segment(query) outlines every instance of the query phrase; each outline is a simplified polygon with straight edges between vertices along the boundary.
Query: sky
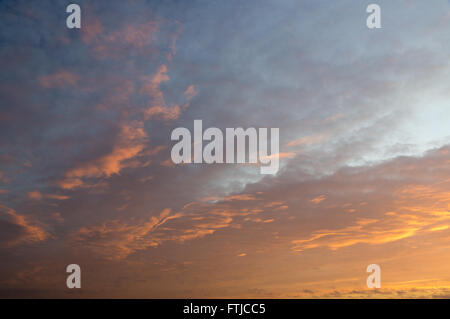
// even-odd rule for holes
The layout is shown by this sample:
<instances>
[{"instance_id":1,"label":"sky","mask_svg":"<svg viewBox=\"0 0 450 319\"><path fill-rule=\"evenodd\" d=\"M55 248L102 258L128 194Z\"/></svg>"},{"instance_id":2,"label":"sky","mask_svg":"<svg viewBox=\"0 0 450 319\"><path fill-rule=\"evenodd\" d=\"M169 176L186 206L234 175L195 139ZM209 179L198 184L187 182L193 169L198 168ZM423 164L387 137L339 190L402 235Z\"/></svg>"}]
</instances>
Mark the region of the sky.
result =
<instances>
[{"instance_id":1,"label":"sky","mask_svg":"<svg viewBox=\"0 0 450 319\"><path fill-rule=\"evenodd\" d=\"M450 5L448 1L255 0L77 1L81 8L81 29L66 27L68 1L1 1L0 9L0 298L450 298ZM174 164L171 159L171 132L179 126L193 130L193 121L201 119L205 128L279 128L280 168L276 174L262 175L257 164ZM70 263L81 266L82 289L68 289L66 268ZM381 29L368 29L366 8L372 1L381 7ZM368 289L366 266L377 263L381 268L381 289Z\"/></svg>"}]
</instances>

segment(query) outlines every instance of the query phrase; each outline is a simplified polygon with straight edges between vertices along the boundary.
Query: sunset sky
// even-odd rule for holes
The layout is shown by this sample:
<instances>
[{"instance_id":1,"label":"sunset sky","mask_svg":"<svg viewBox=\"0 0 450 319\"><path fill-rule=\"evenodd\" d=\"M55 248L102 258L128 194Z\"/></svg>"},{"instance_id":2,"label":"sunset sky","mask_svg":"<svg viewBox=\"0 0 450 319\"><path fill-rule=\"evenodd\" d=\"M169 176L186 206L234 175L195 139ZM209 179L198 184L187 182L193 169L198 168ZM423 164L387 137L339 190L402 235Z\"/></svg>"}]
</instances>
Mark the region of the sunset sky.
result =
<instances>
[{"instance_id":1,"label":"sunset sky","mask_svg":"<svg viewBox=\"0 0 450 319\"><path fill-rule=\"evenodd\" d=\"M72 1L3 1L0 5L0 298L20 297L51 298L450 298L450 3L446 0L359 0L308 0ZM171 159L171 132L178 127L192 128L195 120L202 119L204 128L280 128L280 169L275 175L262 175L257 164L174 164ZM82 272L82 289L66 288L66 265L79 264ZM81 5L81 29L66 28L66 6L72 2ZM382 29L368 29L366 7L373 2L381 6ZM381 266L381 289L369 289L366 285L368 264Z\"/></svg>"}]
</instances>

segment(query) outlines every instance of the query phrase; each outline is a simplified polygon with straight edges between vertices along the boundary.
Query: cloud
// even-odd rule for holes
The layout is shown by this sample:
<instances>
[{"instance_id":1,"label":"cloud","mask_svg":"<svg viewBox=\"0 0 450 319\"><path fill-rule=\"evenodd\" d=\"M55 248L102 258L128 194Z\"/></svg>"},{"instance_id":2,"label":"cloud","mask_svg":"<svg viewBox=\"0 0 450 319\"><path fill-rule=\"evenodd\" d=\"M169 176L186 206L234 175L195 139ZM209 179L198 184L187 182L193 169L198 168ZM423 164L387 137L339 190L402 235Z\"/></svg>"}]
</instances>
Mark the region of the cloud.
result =
<instances>
[{"instance_id":1,"label":"cloud","mask_svg":"<svg viewBox=\"0 0 450 319\"><path fill-rule=\"evenodd\" d=\"M52 237L39 223L30 220L30 218L19 214L12 209L0 204L0 212L5 216L9 217L10 222L12 223L20 229L20 233L16 236L14 238L10 238L4 245L7 247L13 247L24 244L29 244L42 242Z\"/></svg>"},{"instance_id":2,"label":"cloud","mask_svg":"<svg viewBox=\"0 0 450 319\"><path fill-rule=\"evenodd\" d=\"M144 111L145 120L149 120L155 117L166 121L171 120L176 120L180 115L183 108L187 108L188 104L186 104L182 107L178 105L174 105L170 107L167 106L165 101L163 92L161 90L160 86L161 84L170 80L169 76L167 74L167 66L163 64L159 68L157 72L153 75L149 77L145 77L142 85L140 89L140 93L146 94L151 100L151 106Z\"/></svg>"},{"instance_id":3,"label":"cloud","mask_svg":"<svg viewBox=\"0 0 450 319\"><path fill-rule=\"evenodd\" d=\"M42 199L42 195L41 192L37 191L32 191L28 193L28 197L31 199L40 200Z\"/></svg>"},{"instance_id":4,"label":"cloud","mask_svg":"<svg viewBox=\"0 0 450 319\"><path fill-rule=\"evenodd\" d=\"M72 73L67 70L62 69L54 73L47 75L39 77L38 80L39 84L44 88L48 89L53 88L59 88L67 86L72 86L76 84L79 78L78 75Z\"/></svg>"},{"instance_id":5,"label":"cloud","mask_svg":"<svg viewBox=\"0 0 450 319\"><path fill-rule=\"evenodd\" d=\"M291 141L286 144L287 147L292 147L296 146L307 145L316 144L321 142L328 138L328 135L326 134L321 134L317 135L312 135L304 137Z\"/></svg>"},{"instance_id":6,"label":"cloud","mask_svg":"<svg viewBox=\"0 0 450 319\"><path fill-rule=\"evenodd\" d=\"M127 256L136 251L158 246L165 240L161 238L156 231L162 226L170 220L181 217L177 214L171 214L171 209L165 209L157 217L151 217L146 221L141 221L129 223L116 220L109 221L97 226L84 227L72 235L72 243L88 247L94 250L94 252L112 260L118 260L126 258Z\"/></svg>"},{"instance_id":7,"label":"cloud","mask_svg":"<svg viewBox=\"0 0 450 319\"><path fill-rule=\"evenodd\" d=\"M197 94L196 89L195 91L195 87L194 85L190 85L185 91L184 94L186 98L186 99L190 100L196 96Z\"/></svg>"},{"instance_id":8,"label":"cloud","mask_svg":"<svg viewBox=\"0 0 450 319\"><path fill-rule=\"evenodd\" d=\"M330 228L314 231L308 238L292 240L293 250L300 252L309 249L320 247L327 247L334 250L358 244L380 245L416 236L422 235L427 232L447 230L450 220L450 213L448 209L450 202L450 181L434 175L434 183L430 185L424 181L409 181L392 188L392 199L385 201L383 207L379 207L377 217L357 217L351 224L341 228ZM445 148L428 153L424 158L415 160L398 159L390 163L370 169L364 173L364 176L379 176L379 181L370 183L370 194L364 188L351 190L351 201L363 202L363 197L366 201L372 194L378 194L383 181L391 176L397 176L398 180L409 179L409 174L419 174L426 167L432 167L436 170L446 170L441 166L448 161L448 154L444 151L448 148ZM351 183L354 178L349 170L350 175L342 174L339 178L346 179ZM326 199L323 195L310 201L317 204ZM401 163L401 173L395 163ZM354 214L357 210L351 209ZM336 193L336 189L330 191ZM342 204L343 208L348 206ZM442 176L447 176L445 172Z\"/></svg>"},{"instance_id":9,"label":"cloud","mask_svg":"<svg viewBox=\"0 0 450 319\"><path fill-rule=\"evenodd\" d=\"M82 29L82 38L83 42L87 44L91 44L101 36L103 32L103 26L100 20L98 19L88 19L86 24L85 25Z\"/></svg>"},{"instance_id":10,"label":"cloud","mask_svg":"<svg viewBox=\"0 0 450 319\"><path fill-rule=\"evenodd\" d=\"M46 194L45 196L48 198L52 199L61 200L66 200L70 198L70 197L66 195L54 194Z\"/></svg>"},{"instance_id":11,"label":"cloud","mask_svg":"<svg viewBox=\"0 0 450 319\"><path fill-rule=\"evenodd\" d=\"M153 106L146 110L144 114L146 119L150 119L155 117L166 121L171 120L176 120L179 116L181 112L181 110L179 106L170 107L158 106Z\"/></svg>"},{"instance_id":12,"label":"cloud","mask_svg":"<svg viewBox=\"0 0 450 319\"><path fill-rule=\"evenodd\" d=\"M318 204L325 200L326 198L326 196L325 195L321 195L319 196L314 198L309 201L313 203L315 204Z\"/></svg>"},{"instance_id":13,"label":"cloud","mask_svg":"<svg viewBox=\"0 0 450 319\"><path fill-rule=\"evenodd\" d=\"M42 194L40 191L36 190L34 191L28 192L27 197L34 200L42 200L43 198L47 198L59 200L66 200L70 198L69 196L57 194Z\"/></svg>"},{"instance_id":14,"label":"cloud","mask_svg":"<svg viewBox=\"0 0 450 319\"><path fill-rule=\"evenodd\" d=\"M380 220L361 219L357 220L355 224L342 229L332 230L321 230L313 233L310 238L291 241L294 245L293 250L299 252L309 249L324 246L333 250L357 244L383 244L413 236L420 230L420 227L414 227L412 221L405 221L400 218L396 219Z\"/></svg>"},{"instance_id":15,"label":"cloud","mask_svg":"<svg viewBox=\"0 0 450 319\"><path fill-rule=\"evenodd\" d=\"M139 123L135 126L131 126L125 125L121 127L121 131L111 152L101 157L89 162L78 165L78 166L67 171L64 179L59 182L59 185L64 189L71 189L85 185L84 184L83 178L93 178L105 177L107 178L114 174L119 174L122 169L127 167L131 164L126 161L138 156L142 150L144 150L147 139L147 135Z\"/></svg>"},{"instance_id":16,"label":"cloud","mask_svg":"<svg viewBox=\"0 0 450 319\"><path fill-rule=\"evenodd\" d=\"M239 194L237 195L230 195L228 196L223 200L228 201L236 201L234 200L243 201L252 201L257 199L253 196L255 195L247 194Z\"/></svg>"},{"instance_id":17,"label":"cloud","mask_svg":"<svg viewBox=\"0 0 450 319\"><path fill-rule=\"evenodd\" d=\"M61 28L61 16L50 2L21 4L6 0L0 35L0 66L5 79L0 89L2 104L0 112L0 180L9 185L2 187L1 201L15 211L0 215L0 283L21 271L20 280L1 290L0 295L21 294L42 297L67 295L57 275L70 258L89 268L86 281L92 284L80 293L88 297L185 297L288 296L363 297L367 263L380 262L383 270L383 286L393 284L378 296L444 296L449 260L445 251L450 243L448 215L448 147L424 153L448 143L449 70L447 33L449 19L439 5L391 3L390 12L401 12L394 32L369 34L360 20L345 18L365 11L362 5L293 1L255 7L247 3L239 7L240 17L236 19L236 5L205 6L199 3L165 2L157 7L145 0L93 2L83 9L82 29L77 31ZM174 165L170 160L170 131L175 127L186 127L200 117L210 127L280 127L283 163L276 176L261 176L256 165ZM437 290L412 291L409 287L435 285ZM45 285L30 278L54 279ZM322 32L311 36L311 26ZM209 278L199 283L198 276ZM247 257L235 258L245 252Z\"/></svg>"},{"instance_id":18,"label":"cloud","mask_svg":"<svg viewBox=\"0 0 450 319\"><path fill-rule=\"evenodd\" d=\"M245 203L258 200L257 195L242 194L238 195L231 195L221 199L215 199L212 203L208 198L187 204L175 214L171 209L165 209L157 216L152 216L148 220L142 219L115 219L103 222L99 225L95 225L88 227L83 227L70 236L73 243L81 247L88 247L106 259L117 260L123 260L136 251L157 247L168 241L181 242L202 238L209 235L213 235L218 230L235 227L239 227L242 222L267 224L274 222L275 218L267 218L263 219L256 216L265 210L276 211L283 203L277 202L265 207L261 204L257 206Z\"/></svg>"},{"instance_id":19,"label":"cloud","mask_svg":"<svg viewBox=\"0 0 450 319\"><path fill-rule=\"evenodd\" d=\"M82 29L82 39L84 43L90 47L94 56L101 59L110 58L119 58L126 54L141 54L150 53L155 50L153 45L156 45L157 35L159 28L157 21L148 21L144 23L125 25L117 30L110 31L103 26L102 22L98 19L87 18Z\"/></svg>"}]
</instances>

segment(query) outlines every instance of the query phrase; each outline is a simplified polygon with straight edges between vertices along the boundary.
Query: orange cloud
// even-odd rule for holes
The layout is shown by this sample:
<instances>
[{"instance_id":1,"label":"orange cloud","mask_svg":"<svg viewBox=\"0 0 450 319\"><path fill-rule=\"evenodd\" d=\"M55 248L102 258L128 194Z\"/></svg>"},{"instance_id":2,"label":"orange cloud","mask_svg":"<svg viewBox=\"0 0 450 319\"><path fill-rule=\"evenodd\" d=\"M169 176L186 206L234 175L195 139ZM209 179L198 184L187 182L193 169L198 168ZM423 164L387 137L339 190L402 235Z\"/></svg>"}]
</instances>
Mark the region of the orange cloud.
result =
<instances>
[{"instance_id":1,"label":"orange cloud","mask_svg":"<svg viewBox=\"0 0 450 319\"><path fill-rule=\"evenodd\" d=\"M333 230L326 229L315 232L307 239L295 240L291 241L294 245L293 250L299 252L309 249L323 246L335 250L361 243L368 244L382 244L391 242L410 237L420 230L420 227L415 227L401 219L397 218L394 220L372 220L368 221L363 219L357 220L355 225L349 226L341 229Z\"/></svg>"},{"instance_id":2,"label":"orange cloud","mask_svg":"<svg viewBox=\"0 0 450 319\"><path fill-rule=\"evenodd\" d=\"M143 24L126 26L124 29L117 32L112 33L106 37L107 41L111 43L125 43L129 45L133 48L141 48L155 41L156 37L156 33L158 29L158 24L154 21L150 21Z\"/></svg>"},{"instance_id":3,"label":"orange cloud","mask_svg":"<svg viewBox=\"0 0 450 319\"><path fill-rule=\"evenodd\" d=\"M175 165L172 160L173 159L169 158L165 160L160 163L160 165L164 166L165 167L175 167Z\"/></svg>"},{"instance_id":4,"label":"orange cloud","mask_svg":"<svg viewBox=\"0 0 450 319\"><path fill-rule=\"evenodd\" d=\"M31 199L37 200L41 200L43 196L42 196L41 192L37 191L32 191L28 193L28 197Z\"/></svg>"},{"instance_id":5,"label":"orange cloud","mask_svg":"<svg viewBox=\"0 0 450 319\"><path fill-rule=\"evenodd\" d=\"M197 95L197 93L195 89L195 86L194 85L190 85L185 91L184 94L187 99L190 100Z\"/></svg>"},{"instance_id":6,"label":"orange cloud","mask_svg":"<svg viewBox=\"0 0 450 319\"><path fill-rule=\"evenodd\" d=\"M41 86L45 88L58 88L70 85L75 85L78 80L78 76L66 70L60 70L56 72L55 73L44 76L38 77L38 81Z\"/></svg>"},{"instance_id":7,"label":"orange cloud","mask_svg":"<svg viewBox=\"0 0 450 319\"><path fill-rule=\"evenodd\" d=\"M110 153L92 161L80 165L70 170L65 174L65 178L58 184L65 189L70 189L83 186L83 178L96 177L105 177L107 178L114 174L119 174L122 169L129 166L126 161L135 157L144 149L147 136L142 127L142 123L137 123L137 126L133 126L123 125L117 142L113 149Z\"/></svg>"},{"instance_id":8,"label":"orange cloud","mask_svg":"<svg viewBox=\"0 0 450 319\"><path fill-rule=\"evenodd\" d=\"M13 240L6 243L6 247L11 247L22 244L33 243L41 242L46 240L52 236L42 227L42 226L35 222L30 221L28 217L19 214L12 209L9 208L0 204L0 212L10 217L11 222L23 229L23 234L17 238Z\"/></svg>"},{"instance_id":9,"label":"orange cloud","mask_svg":"<svg viewBox=\"0 0 450 319\"><path fill-rule=\"evenodd\" d=\"M181 108L177 105L173 107L154 106L149 108L144 112L145 118L146 120L150 119L154 117L160 118L166 121L170 120L174 120L178 118L181 112Z\"/></svg>"},{"instance_id":10,"label":"orange cloud","mask_svg":"<svg viewBox=\"0 0 450 319\"><path fill-rule=\"evenodd\" d=\"M163 64L159 68L155 74L151 76L144 77L144 82L140 89L140 93L146 94L147 96L151 98L151 106L144 110L144 117L146 121L155 117L166 121L171 120L175 120L180 116L182 109L188 107L188 103L181 107L178 105L174 105L170 107L167 106L164 97L163 93L160 88L161 83L171 80L167 74L167 66ZM192 94L193 86L189 92Z\"/></svg>"},{"instance_id":11,"label":"orange cloud","mask_svg":"<svg viewBox=\"0 0 450 319\"><path fill-rule=\"evenodd\" d=\"M74 243L80 243L88 246L99 254L108 259L115 260L123 259L135 251L142 250L152 247L156 247L161 244L165 239L155 232L163 225L169 221L180 217L180 214L171 214L171 209L165 209L157 216L150 217L147 221L129 222L123 222L119 220L113 220L97 226L84 227L71 236Z\"/></svg>"},{"instance_id":12,"label":"orange cloud","mask_svg":"<svg viewBox=\"0 0 450 319\"><path fill-rule=\"evenodd\" d=\"M428 231L440 231L448 229L450 222L450 213L447 208L450 207L450 192L442 188L447 184L448 187L449 182L441 183L437 186L413 185L405 187L396 192L396 200L391 210L385 213L383 217L378 219L366 219L358 218L354 224L340 229L325 229L314 232L308 238L291 241L293 245L293 250L298 251L319 247L327 247L334 250L345 247L357 244L369 244L376 245L388 243L421 234Z\"/></svg>"},{"instance_id":13,"label":"orange cloud","mask_svg":"<svg viewBox=\"0 0 450 319\"><path fill-rule=\"evenodd\" d=\"M124 219L116 219L97 225L82 228L71 236L73 242L91 248L107 259L114 260L124 259L136 251L158 246L167 241L182 242L205 237L213 234L219 230L235 226L240 227L238 220L264 224L274 223L274 218L261 218L256 216L263 212L263 208L259 209L252 204L247 207L233 206L241 202L244 204L249 201L253 202L257 198L252 195L246 194L239 195L231 195L215 203L200 201L187 204L178 213L172 213L170 209L166 209L157 216L151 217L147 220Z\"/></svg>"},{"instance_id":14,"label":"orange cloud","mask_svg":"<svg viewBox=\"0 0 450 319\"><path fill-rule=\"evenodd\" d=\"M312 135L304 137L291 141L286 144L287 147L291 147L303 145L310 145L322 142L323 141L328 137L326 134L321 134L319 135Z\"/></svg>"},{"instance_id":15,"label":"orange cloud","mask_svg":"<svg viewBox=\"0 0 450 319\"><path fill-rule=\"evenodd\" d=\"M43 194L39 191L35 190L37 191L32 191L27 194L28 198L35 200L40 200L44 198L44 197L47 198L59 200L65 200L71 198L68 196L56 194Z\"/></svg>"},{"instance_id":16,"label":"orange cloud","mask_svg":"<svg viewBox=\"0 0 450 319\"><path fill-rule=\"evenodd\" d=\"M164 64L159 67L159 68L155 74L151 76L144 77L144 84L140 87L140 92L146 94L150 97L154 99L157 104L161 105L165 104L162 91L160 89L161 84L170 80L169 76L167 74L168 70L166 65Z\"/></svg>"},{"instance_id":17,"label":"orange cloud","mask_svg":"<svg viewBox=\"0 0 450 319\"><path fill-rule=\"evenodd\" d=\"M48 198L52 199L61 200L66 200L70 198L69 196L56 194L46 194L45 196Z\"/></svg>"},{"instance_id":18,"label":"orange cloud","mask_svg":"<svg viewBox=\"0 0 450 319\"><path fill-rule=\"evenodd\" d=\"M260 160L264 160L266 161L270 159L276 158L278 157L280 159L286 158L290 158L294 157L296 153L294 152L280 152L282 153L273 154L266 156L260 158Z\"/></svg>"},{"instance_id":19,"label":"orange cloud","mask_svg":"<svg viewBox=\"0 0 450 319\"><path fill-rule=\"evenodd\" d=\"M89 19L85 24L81 30L82 34L82 41L87 44L90 44L97 40L103 32L103 27L101 23L98 19Z\"/></svg>"},{"instance_id":20,"label":"orange cloud","mask_svg":"<svg viewBox=\"0 0 450 319\"><path fill-rule=\"evenodd\" d=\"M252 201L257 199L252 195L248 194L238 194L236 195L230 195L228 196L223 200L227 201L231 201L235 200L242 201Z\"/></svg>"},{"instance_id":21,"label":"orange cloud","mask_svg":"<svg viewBox=\"0 0 450 319\"><path fill-rule=\"evenodd\" d=\"M156 21L150 21L145 23L132 25L127 25L117 31L105 32L102 23L97 19L92 19L88 18L88 21L82 29L82 41L86 44L90 46L95 56L99 58L114 57L118 57L131 52L140 54L151 51L151 46L157 38L158 24Z\"/></svg>"},{"instance_id":22,"label":"orange cloud","mask_svg":"<svg viewBox=\"0 0 450 319\"><path fill-rule=\"evenodd\" d=\"M321 195L319 196L314 198L309 201L313 203L315 204L318 204L325 200L326 198L326 196L325 195Z\"/></svg>"}]
</instances>

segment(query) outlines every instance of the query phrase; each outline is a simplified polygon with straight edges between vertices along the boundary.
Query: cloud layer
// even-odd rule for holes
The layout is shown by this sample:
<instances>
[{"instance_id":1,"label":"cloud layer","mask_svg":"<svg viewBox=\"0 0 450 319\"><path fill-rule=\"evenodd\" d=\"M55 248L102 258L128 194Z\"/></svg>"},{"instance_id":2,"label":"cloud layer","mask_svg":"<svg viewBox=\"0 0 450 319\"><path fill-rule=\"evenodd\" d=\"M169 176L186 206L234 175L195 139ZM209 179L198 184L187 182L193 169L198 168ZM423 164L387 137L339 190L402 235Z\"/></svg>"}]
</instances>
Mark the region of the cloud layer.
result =
<instances>
[{"instance_id":1,"label":"cloud layer","mask_svg":"<svg viewBox=\"0 0 450 319\"><path fill-rule=\"evenodd\" d=\"M449 7L447 2L381 1L383 29L370 31L365 25L365 5L347 1L233 1L213 2L81 1L82 29L65 28L65 6L51 1L28 2L8 1L0 2L0 100L0 297L174 297L337 298L396 297L445 298L449 296L450 192L449 39ZM196 164L174 165L170 159L170 134L175 127L192 128L195 119L201 119L205 127L280 127L280 171L274 176L260 175L257 165ZM65 286L65 266L77 262L83 270L83 290L73 294ZM366 266L374 262L382 267L382 289L373 291L366 288Z\"/></svg>"}]
</instances>

